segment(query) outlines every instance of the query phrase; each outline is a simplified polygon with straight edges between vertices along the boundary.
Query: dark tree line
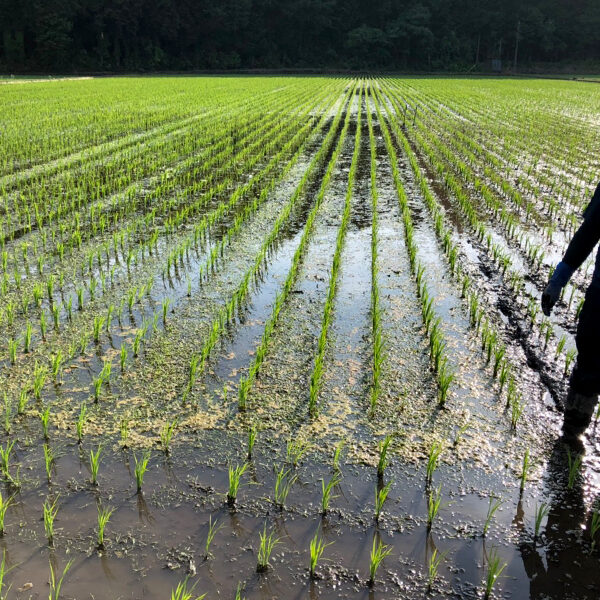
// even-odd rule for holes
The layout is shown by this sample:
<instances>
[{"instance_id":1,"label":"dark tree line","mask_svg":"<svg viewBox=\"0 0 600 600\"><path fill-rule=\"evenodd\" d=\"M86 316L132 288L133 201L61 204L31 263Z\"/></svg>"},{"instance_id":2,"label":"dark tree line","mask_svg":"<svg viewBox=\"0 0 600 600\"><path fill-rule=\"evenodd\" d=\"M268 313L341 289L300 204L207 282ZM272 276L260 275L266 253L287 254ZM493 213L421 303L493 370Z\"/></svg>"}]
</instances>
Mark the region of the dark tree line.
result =
<instances>
[{"instance_id":1,"label":"dark tree line","mask_svg":"<svg viewBox=\"0 0 600 600\"><path fill-rule=\"evenodd\" d=\"M518 63L600 60L600 0L156 0L0 0L0 69L59 72L72 71L128 71L257 68L313 68L460 69L489 64L491 59L502 59L504 66L512 66L517 55Z\"/></svg>"}]
</instances>

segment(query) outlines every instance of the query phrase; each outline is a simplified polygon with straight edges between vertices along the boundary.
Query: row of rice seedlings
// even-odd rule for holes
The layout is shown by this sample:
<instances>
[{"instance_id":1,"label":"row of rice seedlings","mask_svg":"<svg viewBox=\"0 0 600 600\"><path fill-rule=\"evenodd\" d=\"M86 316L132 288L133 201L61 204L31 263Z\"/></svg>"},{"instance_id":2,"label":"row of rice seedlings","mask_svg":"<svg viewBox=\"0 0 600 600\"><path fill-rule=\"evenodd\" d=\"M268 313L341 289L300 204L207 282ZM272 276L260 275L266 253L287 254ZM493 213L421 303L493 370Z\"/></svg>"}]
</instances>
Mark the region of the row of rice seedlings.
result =
<instances>
[{"instance_id":1,"label":"row of rice seedlings","mask_svg":"<svg viewBox=\"0 0 600 600\"><path fill-rule=\"evenodd\" d=\"M353 154L349 172L343 213L336 240L336 245L334 253L321 325L321 329L317 345L317 351L310 379L309 414L314 417L318 412L318 403L322 380L325 354L327 347L328 334L332 316L343 247L351 212L351 203L360 151L361 131L362 101L363 88L362 83L359 91L357 120Z\"/></svg>"},{"instance_id":2,"label":"row of rice seedlings","mask_svg":"<svg viewBox=\"0 0 600 600\"><path fill-rule=\"evenodd\" d=\"M282 309L294 286L297 278L300 265L313 230L315 220L324 198L337 160L345 139L350 120L350 111L347 111L343 127L324 175L321 180L321 184L312 208L306 220L300 241L293 256L291 266L282 288L276 297L271 314L265 326L261 340L255 352L255 357L248 370L248 374L240 378L238 393L238 407L242 410L246 409L248 395L265 358L269 342ZM309 176L312 171L312 162L304 175L299 186L295 189L294 196L299 195L304 189ZM333 139L333 137L327 148L328 149ZM321 149L325 148L324 144Z\"/></svg>"},{"instance_id":3,"label":"row of rice seedlings","mask_svg":"<svg viewBox=\"0 0 600 600\"><path fill-rule=\"evenodd\" d=\"M425 281L425 269L417 257L417 246L414 240L414 230L405 190L398 169L398 160L387 125L382 116L379 106L381 100L378 93L375 89L374 99L380 126L383 135L391 165L393 178L400 206L404 226L406 245L412 274L415 278L422 309L422 317L429 340L431 364L438 384L438 403L441 407L445 406L448 396L450 387L456 376L449 366L449 362L446 343L440 325L441 321L434 318L433 300L429 295Z\"/></svg>"},{"instance_id":4,"label":"row of rice seedlings","mask_svg":"<svg viewBox=\"0 0 600 600\"><path fill-rule=\"evenodd\" d=\"M462 288L462 297L468 305L471 325L481 337L482 343L482 350L488 364L492 363L492 373L494 378L499 380L499 389L501 393L506 386L507 394L507 403L511 412L511 427L515 429L524 409L522 397L516 386L516 380L512 374L513 368L506 354L506 347L501 341L499 334L489 319L485 315L483 305L476 291L472 289L470 277L463 273L456 261L458 254L458 248L451 240L450 230L445 224L445 218L434 197L427 181L422 174L409 142L392 120L392 125L398 140L404 148L427 205L434 219L435 232L442 241L442 245L449 262L450 271L461 284ZM425 301L423 310L425 322L434 318ZM426 294L424 300L429 300Z\"/></svg>"},{"instance_id":5,"label":"row of rice seedlings","mask_svg":"<svg viewBox=\"0 0 600 600\"><path fill-rule=\"evenodd\" d=\"M381 376L384 357L384 347L381 322L382 312L380 301L378 278L378 198L376 175L377 162L375 137L374 136L371 112L367 106L367 116L369 136L370 156L370 181L372 216L371 255L371 314L373 359L372 382L370 393L370 410L372 415L375 411L381 391Z\"/></svg>"},{"instance_id":6,"label":"row of rice seedlings","mask_svg":"<svg viewBox=\"0 0 600 600\"><path fill-rule=\"evenodd\" d=\"M250 289L250 285L259 271L270 247L277 237L283 225L290 215L294 205L308 181L310 176L321 162L333 141L341 118L343 105L341 105L326 137L318 152L311 161L297 189L278 217L271 231L264 241L257 255L253 264L245 274L237 289L227 303L218 311L218 315L214 320L200 352L200 358L197 368L199 372L203 371L211 352L228 326L232 322L237 310L242 304ZM184 401L190 390L187 386L184 392Z\"/></svg>"},{"instance_id":7,"label":"row of rice seedlings","mask_svg":"<svg viewBox=\"0 0 600 600\"><path fill-rule=\"evenodd\" d=\"M195 163L202 165L204 169L204 164L208 162L210 163L214 163L215 153L215 149L218 145L221 151L220 156L226 157L230 154L230 149L226 145L227 136L226 136L220 140L215 140L217 144L206 144L204 148L204 154L213 154L213 159L206 161L200 161L200 156L195 156L193 157L199 161ZM272 113L267 112L261 114L260 118L257 123L254 123L256 130L256 125L263 121L268 121L266 125L268 128L273 121L276 113L270 112ZM93 204L90 216L92 227L91 234L86 230L83 231L90 236L95 235L94 228L94 217L98 215L94 215L94 206ZM243 137L245 133L248 131L252 131L252 126L251 119L246 127L240 131L240 135ZM305 101L306 95L305 97L296 99L289 98L287 100L288 104L292 105L295 100L300 103L300 100ZM195 143L202 140L202 136L193 136L192 139ZM161 157L163 161L159 161L160 166L164 169L165 162L165 158ZM256 121L257 113L250 113L254 121ZM194 162L189 160L183 161L192 165L194 165ZM210 170L208 170L209 178L213 176ZM238 121L235 126L239 126L241 125ZM275 104L275 100L272 100L271 104ZM257 130L258 131L262 130L259 127ZM270 116L267 120L266 115ZM151 151L148 155L152 156ZM212 170L212 164L208 166L210 166ZM263 125L264 130L265 125ZM128 196L130 194L125 194ZM106 168L106 165L103 166Z\"/></svg>"},{"instance_id":8,"label":"row of rice seedlings","mask_svg":"<svg viewBox=\"0 0 600 600\"><path fill-rule=\"evenodd\" d=\"M98 330L96 329L94 335L94 337L97 341L98 337ZM257 180L256 176L253 180L252 185L256 185L256 178ZM81 302L80 300L80 304L81 306ZM130 296L131 298L131 293ZM306 133L305 131L304 133Z\"/></svg>"},{"instance_id":9,"label":"row of rice seedlings","mask_svg":"<svg viewBox=\"0 0 600 600\"><path fill-rule=\"evenodd\" d=\"M501 269L503 276L517 296L524 294L524 280L521 274L510 268L511 263L510 259L500 247L492 241L492 236L478 218L476 211L473 206L473 202L469 194L452 174L448 173L438 160L424 140L419 138L419 145L427 157L443 179L447 187L451 190L468 222L478 235L479 239L486 242L485 248L495 262L501 265ZM434 215L436 223L436 230L438 230L437 222L442 223L443 216L433 197L426 181L421 174L408 142L396 125L395 130L399 140L405 147L415 174L419 182L428 206ZM533 325L537 324L536 318L538 310L538 300L530 299L529 305L535 309L535 313L529 316Z\"/></svg>"}]
</instances>

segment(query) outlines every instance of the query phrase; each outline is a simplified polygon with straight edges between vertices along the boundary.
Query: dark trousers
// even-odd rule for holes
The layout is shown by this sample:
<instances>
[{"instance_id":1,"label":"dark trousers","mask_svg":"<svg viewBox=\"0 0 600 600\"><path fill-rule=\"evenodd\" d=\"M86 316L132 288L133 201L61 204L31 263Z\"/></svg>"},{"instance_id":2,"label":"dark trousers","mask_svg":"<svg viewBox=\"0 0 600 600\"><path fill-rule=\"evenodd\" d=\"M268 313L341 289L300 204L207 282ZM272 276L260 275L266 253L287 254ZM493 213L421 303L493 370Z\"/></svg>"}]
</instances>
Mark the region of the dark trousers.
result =
<instances>
[{"instance_id":1,"label":"dark trousers","mask_svg":"<svg viewBox=\"0 0 600 600\"><path fill-rule=\"evenodd\" d=\"M575 392L587 396L592 396L600 394L600 285L593 282L587 290L583 307L579 319L576 337L576 344L578 352L577 362L573 371L570 382L571 389Z\"/></svg>"}]
</instances>

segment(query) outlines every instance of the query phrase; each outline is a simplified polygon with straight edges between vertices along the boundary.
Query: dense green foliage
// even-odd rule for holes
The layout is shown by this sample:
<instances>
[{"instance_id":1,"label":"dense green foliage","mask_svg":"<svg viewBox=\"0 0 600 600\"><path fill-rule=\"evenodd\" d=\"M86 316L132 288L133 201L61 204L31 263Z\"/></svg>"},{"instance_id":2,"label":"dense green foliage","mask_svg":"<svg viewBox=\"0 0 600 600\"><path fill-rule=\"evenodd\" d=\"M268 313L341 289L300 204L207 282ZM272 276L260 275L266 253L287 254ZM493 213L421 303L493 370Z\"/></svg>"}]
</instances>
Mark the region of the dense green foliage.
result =
<instances>
[{"instance_id":1,"label":"dense green foliage","mask_svg":"<svg viewBox=\"0 0 600 600\"><path fill-rule=\"evenodd\" d=\"M514 63L517 38L519 63L526 65L534 61L600 60L600 3L593 0L509 0L502 2L487 0L387 0L375 3L357 0L135 0L0 0L0 66L9 70L68 71L119 71L176 69L299 68L346 67L440 69L467 68L477 64L489 67L491 59L502 58L505 67Z\"/></svg>"}]
</instances>

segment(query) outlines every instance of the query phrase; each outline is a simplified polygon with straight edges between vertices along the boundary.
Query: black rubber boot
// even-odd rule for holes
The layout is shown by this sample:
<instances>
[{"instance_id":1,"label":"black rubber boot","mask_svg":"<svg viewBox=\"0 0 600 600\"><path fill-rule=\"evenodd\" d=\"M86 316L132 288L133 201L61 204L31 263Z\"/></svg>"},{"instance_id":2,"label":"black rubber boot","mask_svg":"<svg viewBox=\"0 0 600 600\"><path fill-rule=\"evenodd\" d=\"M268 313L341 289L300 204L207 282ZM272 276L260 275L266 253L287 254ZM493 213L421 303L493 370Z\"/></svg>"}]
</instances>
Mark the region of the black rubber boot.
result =
<instances>
[{"instance_id":1,"label":"black rubber boot","mask_svg":"<svg viewBox=\"0 0 600 600\"><path fill-rule=\"evenodd\" d=\"M565 403L565 408L562 432L562 438L563 442L579 452L584 451L582 437L591 422L597 401L597 395L587 396L570 390Z\"/></svg>"}]
</instances>

